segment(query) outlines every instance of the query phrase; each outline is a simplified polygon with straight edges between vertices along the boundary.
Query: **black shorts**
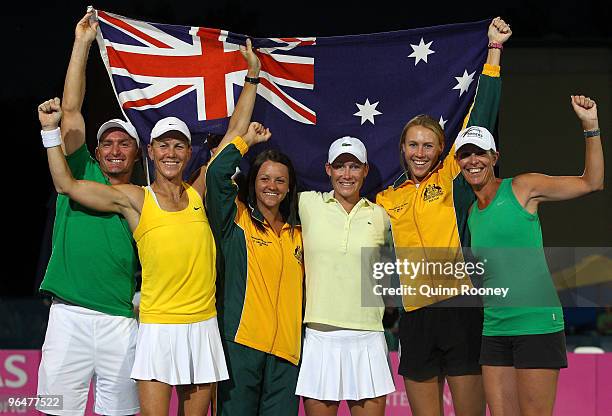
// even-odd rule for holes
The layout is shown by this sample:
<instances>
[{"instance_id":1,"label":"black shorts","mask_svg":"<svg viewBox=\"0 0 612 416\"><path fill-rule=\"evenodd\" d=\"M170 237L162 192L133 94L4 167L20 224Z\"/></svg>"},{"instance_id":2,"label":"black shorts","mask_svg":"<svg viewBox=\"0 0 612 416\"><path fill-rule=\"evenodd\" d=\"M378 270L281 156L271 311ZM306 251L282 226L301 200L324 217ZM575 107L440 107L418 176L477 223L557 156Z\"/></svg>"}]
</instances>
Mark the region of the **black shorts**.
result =
<instances>
[{"instance_id":1,"label":"black shorts","mask_svg":"<svg viewBox=\"0 0 612 416\"><path fill-rule=\"evenodd\" d=\"M439 376L456 376L481 374L481 368L479 362L483 317L482 308L474 307L425 307L409 312L404 312L401 317L399 326L400 346L400 361L398 373L406 378L416 381L424 381Z\"/></svg>"},{"instance_id":2,"label":"black shorts","mask_svg":"<svg viewBox=\"0 0 612 416\"><path fill-rule=\"evenodd\" d=\"M566 344L564 330L554 333L544 334L509 336L483 336L480 357L480 365L497 366L511 366L518 369L558 369L567 367Z\"/></svg>"}]
</instances>

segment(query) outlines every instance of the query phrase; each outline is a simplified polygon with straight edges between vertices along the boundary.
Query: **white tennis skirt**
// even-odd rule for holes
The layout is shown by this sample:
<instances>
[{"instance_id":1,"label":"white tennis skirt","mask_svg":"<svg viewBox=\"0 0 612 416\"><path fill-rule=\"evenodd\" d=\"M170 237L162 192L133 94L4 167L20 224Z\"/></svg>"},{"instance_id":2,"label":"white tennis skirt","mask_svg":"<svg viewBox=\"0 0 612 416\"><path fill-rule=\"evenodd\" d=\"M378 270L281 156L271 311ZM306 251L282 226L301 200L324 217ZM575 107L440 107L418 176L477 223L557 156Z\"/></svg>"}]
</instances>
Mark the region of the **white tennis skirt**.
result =
<instances>
[{"instance_id":1,"label":"white tennis skirt","mask_svg":"<svg viewBox=\"0 0 612 416\"><path fill-rule=\"evenodd\" d=\"M142 380L156 380L171 385L202 384L225 380L229 378L216 317L204 321L188 324L151 324L141 323L139 327L135 360L131 375L131 379Z\"/></svg>"},{"instance_id":2,"label":"white tennis skirt","mask_svg":"<svg viewBox=\"0 0 612 416\"><path fill-rule=\"evenodd\" d=\"M321 331L310 328L306 328L302 360L295 394L309 398L332 401L357 400L379 397L395 391L384 333L375 331L341 330Z\"/></svg>"}]
</instances>

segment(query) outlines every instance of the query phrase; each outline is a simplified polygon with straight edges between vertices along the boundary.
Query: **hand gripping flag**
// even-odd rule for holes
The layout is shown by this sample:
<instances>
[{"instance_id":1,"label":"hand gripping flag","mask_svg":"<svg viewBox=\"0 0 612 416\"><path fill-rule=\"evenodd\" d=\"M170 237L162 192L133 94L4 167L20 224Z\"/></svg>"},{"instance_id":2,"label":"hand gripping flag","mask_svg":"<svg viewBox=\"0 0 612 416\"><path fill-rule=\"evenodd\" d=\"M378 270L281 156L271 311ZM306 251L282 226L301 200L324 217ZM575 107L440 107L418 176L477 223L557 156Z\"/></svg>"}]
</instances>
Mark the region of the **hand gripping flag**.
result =
<instances>
[{"instance_id":1,"label":"hand gripping flag","mask_svg":"<svg viewBox=\"0 0 612 416\"><path fill-rule=\"evenodd\" d=\"M348 135L360 138L367 146L370 169L362 194L371 195L394 181L401 173L398 143L403 126L415 115L425 113L439 120L446 133L448 147L456 136L475 94L478 75L486 58L488 21L469 23L375 34L330 37L268 38L252 38L262 65L253 119L272 129L273 138L254 152L267 147L275 147L289 155L296 168L303 189L330 190L330 184L324 169L329 145L337 138ZM97 39L100 51L122 111L134 125L143 141L148 142L151 128L157 120L171 115L183 119L192 131L194 151L188 170L196 169L209 159L203 140L207 133L224 134L243 84L248 66L239 51L239 45L245 43L246 36L222 30L143 22L98 10L99 30Z\"/></svg>"}]
</instances>

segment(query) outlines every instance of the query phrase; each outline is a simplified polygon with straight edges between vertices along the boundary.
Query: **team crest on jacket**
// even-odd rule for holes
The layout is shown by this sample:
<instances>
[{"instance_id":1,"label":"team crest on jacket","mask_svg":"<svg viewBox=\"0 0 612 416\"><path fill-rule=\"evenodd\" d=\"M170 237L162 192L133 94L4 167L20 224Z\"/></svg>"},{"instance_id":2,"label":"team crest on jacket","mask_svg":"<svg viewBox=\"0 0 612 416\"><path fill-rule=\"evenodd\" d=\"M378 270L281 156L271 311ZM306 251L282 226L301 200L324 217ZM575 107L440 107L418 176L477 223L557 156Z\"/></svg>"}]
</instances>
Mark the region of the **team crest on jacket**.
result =
<instances>
[{"instance_id":1,"label":"team crest on jacket","mask_svg":"<svg viewBox=\"0 0 612 416\"><path fill-rule=\"evenodd\" d=\"M444 193L443 188L436 184L430 184L426 186L426 187L423 194L423 198L425 202L431 202L436 200L440 198Z\"/></svg>"},{"instance_id":2,"label":"team crest on jacket","mask_svg":"<svg viewBox=\"0 0 612 416\"><path fill-rule=\"evenodd\" d=\"M296 246L295 250L294 251L294 256L301 265L303 262L303 250L301 246Z\"/></svg>"}]
</instances>

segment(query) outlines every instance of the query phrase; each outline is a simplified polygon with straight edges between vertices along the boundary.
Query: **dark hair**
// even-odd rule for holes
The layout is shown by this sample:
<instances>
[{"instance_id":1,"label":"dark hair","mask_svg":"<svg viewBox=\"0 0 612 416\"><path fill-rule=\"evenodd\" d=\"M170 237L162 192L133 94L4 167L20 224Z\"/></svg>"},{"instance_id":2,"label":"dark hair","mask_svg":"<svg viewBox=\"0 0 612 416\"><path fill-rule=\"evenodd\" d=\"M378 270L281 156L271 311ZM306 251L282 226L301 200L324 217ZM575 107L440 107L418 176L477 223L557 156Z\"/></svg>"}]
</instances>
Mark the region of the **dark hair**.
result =
<instances>
[{"instance_id":1,"label":"dark hair","mask_svg":"<svg viewBox=\"0 0 612 416\"><path fill-rule=\"evenodd\" d=\"M280 211L283 218L290 226L292 235L295 228L299 221L298 212L297 181L297 176L292 163L288 156L281 152L275 149L268 149L258 154L250 168L248 179L248 193L249 203L256 204L255 182L258 174L261 167L266 161L270 161L280 163L287 167L289 174L289 190L286 196L280 204ZM263 229L262 225L257 222L254 223L258 228Z\"/></svg>"}]
</instances>

